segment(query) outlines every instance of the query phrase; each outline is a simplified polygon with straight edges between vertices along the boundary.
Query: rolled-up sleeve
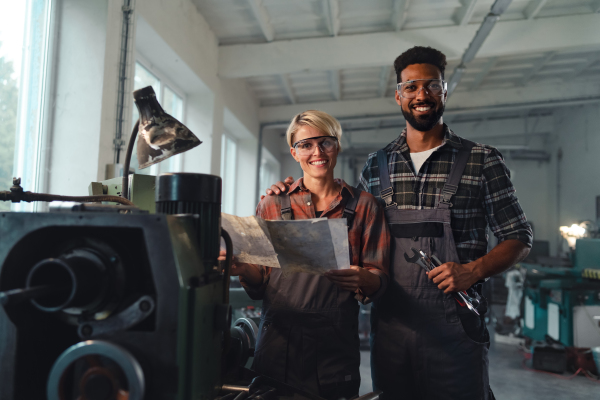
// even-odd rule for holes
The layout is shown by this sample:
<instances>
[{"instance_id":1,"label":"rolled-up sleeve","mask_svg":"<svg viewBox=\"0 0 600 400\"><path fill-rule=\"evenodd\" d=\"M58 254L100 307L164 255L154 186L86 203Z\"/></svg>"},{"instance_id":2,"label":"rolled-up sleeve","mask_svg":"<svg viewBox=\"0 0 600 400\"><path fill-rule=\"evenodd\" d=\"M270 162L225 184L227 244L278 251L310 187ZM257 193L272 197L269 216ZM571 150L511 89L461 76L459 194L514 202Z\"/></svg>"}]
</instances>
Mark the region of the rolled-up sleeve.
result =
<instances>
[{"instance_id":1,"label":"rolled-up sleeve","mask_svg":"<svg viewBox=\"0 0 600 400\"><path fill-rule=\"evenodd\" d=\"M390 232L384 216L383 210L377 203L374 197L365 193L364 196L368 196L369 200L366 213L366 221L363 226L362 233L360 260L360 265L364 268L377 275L380 279L381 285L379 289L376 293L369 297L365 296L361 293L357 293L356 298L365 305L381 297L387 288L389 281L390 247Z\"/></svg>"},{"instance_id":2,"label":"rolled-up sleeve","mask_svg":"<svg viewBox=\"0 0 600 400\"><path fill-rule=\"evenodd\" d=\"M530 248L533 240L533 235L531 227L527 220L524 212L521 207L515 194L515 190L510 179L510 172L504 162L502 155L494 147L484 161L483 174L484 204L486 216L491 230L500 242L511 239L519 240Z\"/></svg>"}]
</instances>

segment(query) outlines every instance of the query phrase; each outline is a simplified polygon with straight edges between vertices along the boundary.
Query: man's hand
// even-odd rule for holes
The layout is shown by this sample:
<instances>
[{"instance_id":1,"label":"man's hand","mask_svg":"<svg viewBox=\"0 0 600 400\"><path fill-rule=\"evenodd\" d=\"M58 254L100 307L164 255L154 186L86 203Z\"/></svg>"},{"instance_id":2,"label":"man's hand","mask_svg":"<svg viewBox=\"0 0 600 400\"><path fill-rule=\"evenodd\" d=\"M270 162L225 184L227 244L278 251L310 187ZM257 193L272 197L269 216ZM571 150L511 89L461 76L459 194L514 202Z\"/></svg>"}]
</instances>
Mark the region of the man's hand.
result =
<instances>
[{"instance_id":1,"label":"man's hand","mask_svg":"<svg viewBox=\"0 0 600 400\"><path fill-rule=\"evenodd\" d=\"M294 178L290 176L283 181L283 182L279 181L268 189L266 189L266 194L270 196L273 195L278 195L282 193L284 193L288 190L290 185L294 183ZM261 200L266 196L262 195L261 195Z\"/></svg>"},{"instance_id":2,"label":"man's hand","mask_svg":"<svg viewBox=\"0 0 600 400\"><path fill-rule=\"evenodd\" d=\"M516 239L509 239L500 243L484 256L472 262L465 264L461 264L449 262L435 268L428 273L428 277L441 289L446 293L461 291L466 290L474 284L479 281L497 274L501 273L525 258L528 254L530 249L527 245Z\"/></svg>"},{"instance_id":3,"label":"man's hand","mask_svg":"<svg viewBox=\"0 0 600 400\"><path fill-rule=\"evenodd\" d=\"M429 279L433 281L444 293L458 292L468 289L480 279L475 273L475 267L474 263L462 264L452 262L448 262L434 269L427 273Z\"/></svg>"},{"instance_id":4,"label":"man's hand","mask_svg":"<svg viewBox=\"0 0 600 400\"><path fill-rule=\"evenodd\" d=\"M332 282L338 285L341 289L356 292L359 288L365 296L370 296L378 291L381 284L380 277L359 266L350 266L350 269L336 270L332 270L325 272L324 276L328 278Z\"/></svg>"}]
</instances>

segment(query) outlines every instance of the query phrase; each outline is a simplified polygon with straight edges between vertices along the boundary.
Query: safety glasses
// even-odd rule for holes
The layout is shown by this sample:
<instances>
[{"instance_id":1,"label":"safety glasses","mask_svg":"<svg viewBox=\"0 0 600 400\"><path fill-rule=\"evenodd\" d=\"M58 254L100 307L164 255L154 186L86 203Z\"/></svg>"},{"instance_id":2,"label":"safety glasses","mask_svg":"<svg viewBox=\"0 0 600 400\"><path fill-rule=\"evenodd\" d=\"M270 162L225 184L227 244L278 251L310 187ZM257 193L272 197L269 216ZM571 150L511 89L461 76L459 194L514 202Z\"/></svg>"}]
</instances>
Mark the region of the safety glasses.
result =
<instances>
[{"instance_id":1,"label":"safety glasses","mask_svg":"<svg viewBox=\"0 0 600 400\"><path fill-rule=\"evenodd\" d=\"M336 137L332 136L320 136L318 137L308 138L295 142L292 147L296 150L297 154L301 156L306 156L314 154L317 145L323 153L333 153L337 149L338 141Z\"/></svg>"},{"instance_id":2,"label":"safety glasses","mask_svg":"<svg viewBox=\"0 0 600 400\"><path fill-rule=\"evenodd\" d=\"M421 90L425 90L429 95L436 96L440 96L447 93L447 82L440 79L419 79L403 82L397 84L397 90L401 97L408 99L413 99L417 97Z\"/></svg>"}]
</instances>

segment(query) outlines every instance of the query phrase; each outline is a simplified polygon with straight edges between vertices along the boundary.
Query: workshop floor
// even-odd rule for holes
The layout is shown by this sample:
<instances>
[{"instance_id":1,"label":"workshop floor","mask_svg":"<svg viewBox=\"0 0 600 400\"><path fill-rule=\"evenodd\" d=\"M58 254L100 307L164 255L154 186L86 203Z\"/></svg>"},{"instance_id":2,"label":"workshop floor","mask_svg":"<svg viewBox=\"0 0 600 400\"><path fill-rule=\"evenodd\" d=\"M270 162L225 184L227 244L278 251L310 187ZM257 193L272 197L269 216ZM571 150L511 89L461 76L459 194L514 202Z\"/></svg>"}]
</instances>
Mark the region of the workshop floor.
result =
<instances>
[{"instance_id":1,"label":"workshop floor","mask_svg":"<svg viewBox=\"0 0 600 400\"><path fill-rule=\"evenodd\" d=\"M501 343L492 343L489 354L490 372L490 384L497 400L552 400L556 399L583 400L600 399L600 382L594 382L583 376L577 376L570 380L561 379L544 373L529 371L522 368L522 356L519 352L517 346ZM370 374L370 366L369 351L361 351L361 381L360 395L372 391L372 384Z\"/></svg>"}]
</instances>

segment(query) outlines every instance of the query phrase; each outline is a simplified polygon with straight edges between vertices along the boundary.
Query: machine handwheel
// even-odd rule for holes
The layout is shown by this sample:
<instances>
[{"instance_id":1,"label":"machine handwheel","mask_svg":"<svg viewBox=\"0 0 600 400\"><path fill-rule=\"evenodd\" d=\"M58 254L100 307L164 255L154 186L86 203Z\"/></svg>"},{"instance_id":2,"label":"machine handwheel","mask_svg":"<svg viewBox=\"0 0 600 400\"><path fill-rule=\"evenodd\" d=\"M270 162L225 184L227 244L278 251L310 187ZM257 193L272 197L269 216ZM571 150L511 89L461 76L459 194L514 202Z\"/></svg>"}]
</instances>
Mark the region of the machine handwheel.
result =
<instances>
[{"instance_id":1,"label":"machine handwheel","mask_svg":"<svg viewBox=\"0 0 600 400\"><path fill-rule=\"evenodd\" d=\"M73 345L63 352L54 364L50 373L47 386L47 396L49 400L142 400L144 396L145 383L142 368L136 359L125 348L109 342L98 340L90 340Z\"/></svg>"},{"instance_id":2,"label":"machine handwheel","mask_svg":"<svg viewBox=\"0 0 600 400\"><path fill-rule=\"evenodd\" d=\"M248 347L253 354L258 336L258 328L255 322L248 318L239 318L234 322L234 327L239 327L246 335L248 339Z\"/></svg>"}]
</instances>

